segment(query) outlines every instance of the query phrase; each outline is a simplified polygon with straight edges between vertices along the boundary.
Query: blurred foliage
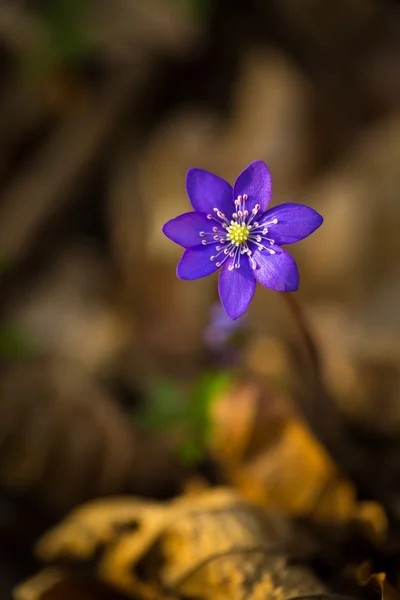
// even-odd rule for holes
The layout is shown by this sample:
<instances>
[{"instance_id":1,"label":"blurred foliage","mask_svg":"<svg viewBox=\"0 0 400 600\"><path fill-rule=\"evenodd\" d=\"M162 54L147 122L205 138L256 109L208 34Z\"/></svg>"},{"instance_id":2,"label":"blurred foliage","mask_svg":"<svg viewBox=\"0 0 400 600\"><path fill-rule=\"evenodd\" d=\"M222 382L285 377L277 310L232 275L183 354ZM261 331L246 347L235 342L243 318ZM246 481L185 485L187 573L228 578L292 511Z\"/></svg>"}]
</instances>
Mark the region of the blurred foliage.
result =
<instances>
[{"instance_id":1,"label":"blurred foliage","mask_svg":"<svg viewBox=\"0 0 400 600\"><path fill-rule=\"evenodd\" d=\"M4 325L0 327L0 358L8 359L17 358L25 358L34 356L37 351L33 342L28 338L27 334L11 326Z\"/></svg>"},{"instance_id":2,"label":"blurred foliage","mask_svg":"<svg viewBox=\"0 0 400 600\"><path fill-rule=\"evenodd\" d=\"M41 47L37 47L37 52L28 58L28 67L33 70L44 71L67 64L79 64L92 49L92 44L86 32L83 17L88 4L88 0L41 0L39 7L39 14L46 28L46 34Z\"/></svg>"},{"instance_id":3,"label":"blurred foliage","mask_svg":"<svg viewBox=\"0 0 400 600\"><path fill-rule=\"evenodd\" d=\"M210 371L202 374L198 382L190 394L184 392L180 386L169 380L157 380L149 388L149 397L141 414L135 415L135 419L141 427L161 431L166 433L179 432L182 439L179 448L180 457L187 464L195 464L204 457L211 431L211 407L218 397L228 389L232 382L228 372L220 371Z\"/></svg>"},{"instance_id":4,"label":"blurred foliage","mask_svg":"<svg viewBox=\"0 0 400 600\"><path fill-rule=\"evenodd\" d=\"M197 16L203 19L208 17L213 9L215 4L215 0L183 0L189 10Z\"/></svg>"}]
</instances>

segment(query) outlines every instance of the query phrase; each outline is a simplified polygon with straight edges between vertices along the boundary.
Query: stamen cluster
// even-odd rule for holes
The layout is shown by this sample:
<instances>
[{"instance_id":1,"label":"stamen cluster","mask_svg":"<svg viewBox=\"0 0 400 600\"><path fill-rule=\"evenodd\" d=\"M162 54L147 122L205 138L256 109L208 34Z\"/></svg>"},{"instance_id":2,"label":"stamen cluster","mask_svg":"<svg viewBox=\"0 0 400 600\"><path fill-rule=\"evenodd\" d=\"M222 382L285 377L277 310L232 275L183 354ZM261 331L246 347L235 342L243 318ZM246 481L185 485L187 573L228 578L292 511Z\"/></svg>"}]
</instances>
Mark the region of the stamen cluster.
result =
<instances>
[{"instance_id":1,"label":"stamen cluster","mask_svg":"<svg viewBox=\"0 0 400 600\"><path fill-rule=\"evenodd\" d=\"M256 204L254 208L249 212L244 206L248 197L245 193L242 197L240 194L234 202L235 206L235 211L232 215L231 221L217 208L213 208L215 215L207 214L207 219L216 221L218 225L213 228L213 233L207 233L203 231L199 232L200 237L211 236L212 239L203 239L201 243L205 245L217 242L222 245L216 245L217 254L211 256L209 260L214 261L219 258L215 265L218 267L222 266L226 259L230 257L234 259L227 269L231 270L240 268L240 257L245 254L248 256L251 265L254 270L257 266L252 256L253 253L248 243L253 243L260 251L265 250L270 254L275 254L275 250L269 247L274 245L275 241L271 238L267 237L268 231L268 225L274 225L278 223L278 219L273 219L269 222L265 222L261 225L254 219L260 210L260 205ZM221 247L226 244L224 248Z\"/></svg>"}]
</instances>

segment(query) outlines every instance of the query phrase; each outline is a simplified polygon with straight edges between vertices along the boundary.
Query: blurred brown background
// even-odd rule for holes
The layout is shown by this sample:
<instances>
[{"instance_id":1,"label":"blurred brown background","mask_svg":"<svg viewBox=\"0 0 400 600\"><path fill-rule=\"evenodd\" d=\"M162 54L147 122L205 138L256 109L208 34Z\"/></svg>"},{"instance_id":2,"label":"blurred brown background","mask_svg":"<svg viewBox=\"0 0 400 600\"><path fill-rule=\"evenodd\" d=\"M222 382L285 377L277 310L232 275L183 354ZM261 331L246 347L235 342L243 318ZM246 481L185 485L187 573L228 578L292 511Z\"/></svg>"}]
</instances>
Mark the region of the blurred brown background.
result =
<instances>
[{"instance_id":1,"label":"blurred brown background","mask_svg":"<svg viewBox=\"0 0 400 600\"><path fill-rule=\"evenodd\" d=\"M264 159L273 174L273 204L290 201L308 204L324 215L323 228L290 250L298 261L301 275L300 298L320 346L325 378L343 416L371 434L397 440L400 429L400 5L394 0L247 0L2 0L0 7L0 355L0 598L9 598L11 586L31 569L30 544L38 534L67 510L89 498L126 492L161 498L181 492L187 469L171 450L170 437L136 429L135 410L146 405L152 382L167 379L184 389L211 364L203 336L217 292L215 277L187 283L176 278L175 269L181 250L160 233L164 221L190 209L184 185L187 168L195 166L211 170L231 182L250 161ZM291 340L291 324L279 294L259 288L249 314L249 335L239 368L258 381L288 381L286 340ZM267 412L273 420L282 408L276 399Z\"/></svg>"}]
</instances>

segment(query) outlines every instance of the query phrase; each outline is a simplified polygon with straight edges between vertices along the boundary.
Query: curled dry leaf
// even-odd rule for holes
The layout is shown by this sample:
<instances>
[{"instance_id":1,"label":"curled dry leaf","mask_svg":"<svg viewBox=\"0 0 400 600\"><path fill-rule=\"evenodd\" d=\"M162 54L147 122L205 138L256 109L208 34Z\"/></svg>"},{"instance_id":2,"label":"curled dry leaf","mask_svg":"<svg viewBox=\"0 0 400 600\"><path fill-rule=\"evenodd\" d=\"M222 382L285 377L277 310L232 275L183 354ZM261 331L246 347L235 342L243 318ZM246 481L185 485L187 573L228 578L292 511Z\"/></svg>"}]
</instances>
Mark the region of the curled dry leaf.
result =
<instances>
[{"instance_id":1,"label":"curled dry leaf","mask_svg":"<svg viewBox=\"0 0 400 600\"><path fill-rule=\"evenodd\" d=\"M305 424L299 419L293 418L287 422L275 444L237 469L234 475L236 485L251 499L272 507L278 508L292 515L343 523L352 520L358 520L364 523L374 535L381 537L386 534L387 522L383 509L376 502L358 502L355 488L351 481L342 474L329 455Z\"/></svg>"},{"instance_id":2,"label":"curled dry leaf","mask_svg":"<svg viewBox=\"0 0 400 600\"><path fill-rule=\"evenodd\" d=\"M249 379L233 380L231 385L225 390L211 403L212 432L210 444L215 461L227 469L235 470L238 466L251 457L257 456L268 447L272 446L280 436L289 416L289 407L283 395L277 391L267 387L260 381Z\"/></svg>"},{"instance_id":3,"label":"curled dry leaf","mask_svg":"<svg viewBox=\"0 0 400 600\"><path fill-rule=\"evenodd\" d=\"M318 346L305 314L293 295L286 295L285 298L294 319L300 338L296 343L292 342L293 376L294 380L293 395L299 408L313 433L324 445L343 473L351 480L354 495L361 499L372 500L377 503L382 518L378 519L382 523L386 521L386 514L398 516L398 459L400 447L398 439L384 436L377 436L372 432L364 432L364 435L357 435L357 430L351 428L341 412L336 401L326 383L323 370L323 365ZM377 530L378 534L385 533Z\"/></svg>"},{"instance_id":4,"label":"curled dry leaf","mask_svg":"<svg viewBox=\"0 0 400 600\"><path fill-rule=\"evenodd\" d=\"M136 441L129 423L110 397L90 378L67 363L48 359L37 359L24 362L18 362L3 369L0 379L0 485L11 492L33 496L41 506L56 512L66 510L93 496L119 492L126 488L128 480L132 477L132 464L137 454Z\"/></svg>"},{"instance_id":5,"label":"curled dry leaf","mask_svg":"<svg viewBox=\"0 0 400 600\"><path fill-rule=\"evenodd\" d=\"M354 485L339 469L326 450L303 421L293 414L293 410L284 395L255 382L236 381L213 403L211 416L212 422L211 448L215 460L223 471L225 479L247 499L272 508L281 510L293 516L308 517L322 521L345 522L356 520L368 527L368 532L382 539L387 529L387 518L381 506L373 502L358 502Z\"/></svg>"},{"instance_id":6,"label":"curled dry leaf","mask_svg":"<svg viewBox=\"0 0 400 600\"><path fill-rule=\"evenodd\" d=\"M73 513L62 523L39 540L36 550L39 558L47 562L78 561L95 561L99 578L132 597L150 599L172 594L176 597L187 596L211 600L272 598L281 599L307 595L323 594L327 591L308 569L289 563L286 547L293 532L287 521L277 516L269 516L249 504L229 490L221 488L209 491L196 497L182 498L165 505L145 502L131 497L95 502L82 507Z\"/></svg>"}]
</instances>

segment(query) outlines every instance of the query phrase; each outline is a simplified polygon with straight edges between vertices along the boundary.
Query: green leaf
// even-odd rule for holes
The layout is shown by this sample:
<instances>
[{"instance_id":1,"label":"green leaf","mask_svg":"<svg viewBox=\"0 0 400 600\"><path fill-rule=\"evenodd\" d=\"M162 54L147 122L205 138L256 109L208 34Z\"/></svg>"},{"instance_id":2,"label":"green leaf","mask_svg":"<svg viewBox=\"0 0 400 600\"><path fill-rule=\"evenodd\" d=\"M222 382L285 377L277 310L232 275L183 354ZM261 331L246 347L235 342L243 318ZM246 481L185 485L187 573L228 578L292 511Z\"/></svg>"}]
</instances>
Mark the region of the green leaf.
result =
<instances>
[{"instance_id":1,"label":"green leaf","mask_svg":"<svg viewBox=\"0 0 400 600\"><path fill-rule=\"evenodd\" d=\"M188 438L182 442L179 448L179 456L183 463L188 466L194 466L200 462L204 458L205 454L205 446L204 441L190 438Z\"/></svg>"},{"instance_id":2,"label":"green leaf","mask_svg":"<svg viewBox=\"0 0 400 600\"><path fill-rule=\"evenodd\" d=\"M10 326L0 326L0 358L22 358L32 356L36 350L32 343L22 331Z\"/></svg>"},{"instance_id":3,"label":"green leaf","mask_svg":"<svg viewBox=\"0 0 400 600\"><path fill-rule=\"evenodd\" d=\"M184 5L185 3L187 9L196 16L202 19L206 18L210 15L215 3L214 0L184 0Z\"/></svg>"},{"instance_id":4,"label":"green leaf","mask_svg":"<svg viewBox=\"0 0 400 600\"><path fill-rule=\"evenodd\" d=\"M148 397L146 406L142 412L138 415L137 420L140 425L146 428L166 430L176 426L187 422L188 406L188 402L179 387L169 380L160 379L152 383L148 391Z\"/></svg>"},{"instance_id":5,"label":"green leaf","mask_svg":"<svg viewBox=\"0 0 400 600\"><path fill-rule=\"evenodd\" d=\"M143 411L136 418L136 422L144 428L163 431L178 429L182 434L183 440L179 447L179 456L185 464L192 465L197 463L204 457L211 429L210 408L215 399L222 393L226 391L231 384L230 374L222 371L211 371L203 374L194 389L192 398L188 398L177 385L169 380L157 380L150 385L147 404Z\"/></svg>"},{"instance_id":6,"label":"green leaf","mask_svg":"<svg viewBox=\"0 0 400 600\"><path fill-rule=\"evenodd\" d=\"M41 71L50 69L61 63L79 61L91 50L91 43L82 26L84 13L87 5L87 0L42 0L39 9L49 34L49 41L39 47L31 54L25 67L30 71Z\"/></svg>"},{"instance_id":7,"label":"green leaf","mask_svg":"<svg viewBox=\"0 0 400 600\"><path fill-rule=\"evenodd\" d=\"M211 430L211 419L210 408L216 399L230 387L231 381L229 373L222 371L210 372L206 373L201 377L189 407L188 421L188 434L181 446L180 450L182 460L186 463L194 464L200 461L204 457Z\"/></svg>"},{"instance_id":8,"label":"green leaf","mask_svg":"<svg viewBox=\"0 0 400 600\"><path fill-rule=\"evenodd\" d=\"M193 400L191 404L191 408L190 415L193 422L208 428L210 417L210 407L212 403L219 395L227 390L231 382L229 373L225 371L211 371L204 374L200 380L197 388L195 391Z\"/></svg>"}]
</instances>

